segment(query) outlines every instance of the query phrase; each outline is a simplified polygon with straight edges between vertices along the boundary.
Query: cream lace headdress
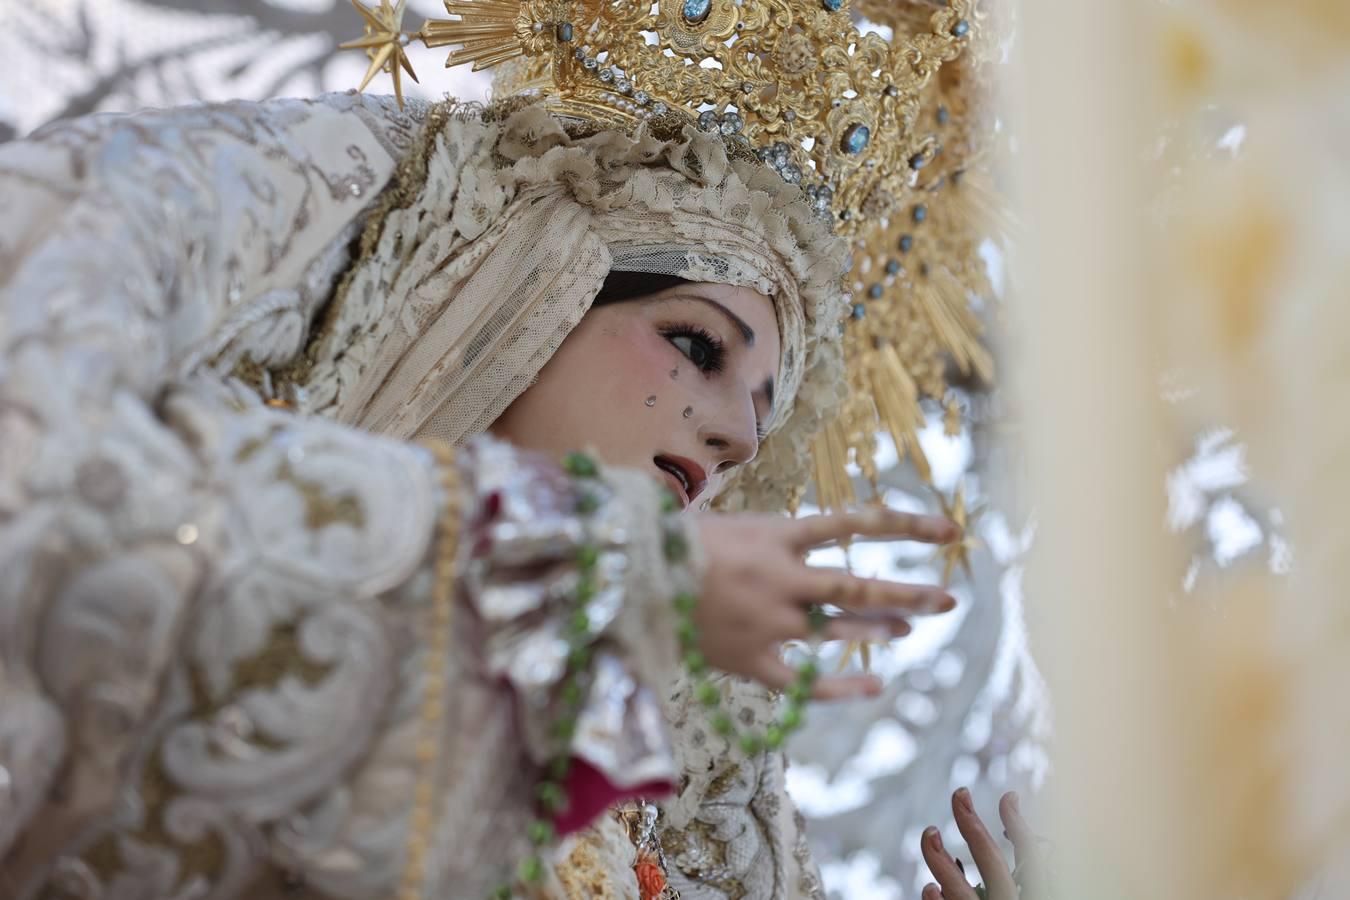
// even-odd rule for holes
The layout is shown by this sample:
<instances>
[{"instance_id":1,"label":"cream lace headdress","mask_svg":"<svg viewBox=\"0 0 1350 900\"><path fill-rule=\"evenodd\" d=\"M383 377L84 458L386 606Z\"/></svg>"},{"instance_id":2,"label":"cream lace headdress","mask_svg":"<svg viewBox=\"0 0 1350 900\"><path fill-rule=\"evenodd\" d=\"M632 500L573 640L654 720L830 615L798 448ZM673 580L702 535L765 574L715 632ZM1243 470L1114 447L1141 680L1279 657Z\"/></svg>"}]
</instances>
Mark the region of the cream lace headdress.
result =
<instances>
[{"instance_id":1,"label":"cream lace headdress","mask_svg":"<svg viewBox=\"0 0 1350 900\"><path fill-rule=\"evenodd\" d=\"M728 502L761 508L784 508L791 485L803 483L819 409L829 409L843 380L838 324L844 307L841 279L847 246L799 193L747 152L680 122L646 121L629 133L559 116L541 104L518 101L489 108L437 106L430 112L422 145L404 165L384 210L376 211L359 259L343 284L301 378L305 409L399 438L434 436L455 442L485 430L530 383L583 316L611 270L669 273L692 280L746 286L773 298L781 336L780 391L767 425L771 436Z\"/></svg>"}]
</instances>

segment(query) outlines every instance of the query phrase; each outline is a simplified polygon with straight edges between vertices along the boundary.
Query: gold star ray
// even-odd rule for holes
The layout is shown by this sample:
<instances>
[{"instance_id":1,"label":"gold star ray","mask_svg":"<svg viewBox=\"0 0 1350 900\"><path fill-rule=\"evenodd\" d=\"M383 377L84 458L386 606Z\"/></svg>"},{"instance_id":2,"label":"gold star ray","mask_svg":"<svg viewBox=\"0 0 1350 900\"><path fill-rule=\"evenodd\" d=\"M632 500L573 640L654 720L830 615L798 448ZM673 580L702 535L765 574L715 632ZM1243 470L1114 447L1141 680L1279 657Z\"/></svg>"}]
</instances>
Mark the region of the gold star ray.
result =
<instances>
[{"instance_id":1,"label":"gold star ray","mask_svg":"<svg viewBox=\"0 0 1350 900\"><path fill-rule=\"evenodd\" d=\"M964 484L958 484L950 500L940 492L936 492L943 515L958 525L963 534L957 540L938 549L933 559L943 560L943 588L950 586L952 577L958 565L963 569L968 579L974 580L970 560L970 554L984 545L975 534L974 526L985 510L984 505L970 510L965 499Z\"/></svg>"},{"instance_id":2,"label":"gold star ray","mask_svg":"<svg viewBox=\"0 0 1350 900\"><path fill-rule=\"evenodd\" d=\"M417 83L417 76L406 54L406 46L411 36L403 33L402 23L406 8L406 0L398 0L397 5L391 5L389 0L380 0L379 7L367 8L358 0L351 0L353 6L366 22L364 36L341 44L341 49L364 49L371 62L357 90L364 91L374 77L383 70L392 76L395 95L399 106L403 107L402 75L404 71Z\"/></svg>"}]
</instances>

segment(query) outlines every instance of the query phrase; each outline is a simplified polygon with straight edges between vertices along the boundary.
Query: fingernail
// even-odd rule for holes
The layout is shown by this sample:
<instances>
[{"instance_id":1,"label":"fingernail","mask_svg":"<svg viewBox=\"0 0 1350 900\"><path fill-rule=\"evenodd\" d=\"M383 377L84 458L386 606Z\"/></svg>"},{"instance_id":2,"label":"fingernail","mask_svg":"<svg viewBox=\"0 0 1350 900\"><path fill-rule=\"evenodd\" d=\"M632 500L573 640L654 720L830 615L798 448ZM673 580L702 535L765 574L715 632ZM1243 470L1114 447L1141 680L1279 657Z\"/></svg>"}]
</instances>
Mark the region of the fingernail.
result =
<instances>
[{"instance_id":1,"label":"fingernail","mask_svg":"<svg viewBox=\"0 0 1350 900\"><path fill-rule=\"evenodd\" d=\"M1009 793L1010 803L1012 809L1020 815L1020 798L1017 792L1014 791Z\"/></svg>"},{"instance_id":2,"label":"fingernail","mask_svg":"<svg viewBox=\"0 0 1350 900\"><path fill-rule=\"evenodd\" d=\"M955 598L949 595L943 595L942 599L939 602L937 608L939 612L944 613L953 610L957 604Z\"/></svg>"},{"instance_id":3,"label":"fingernail","mask_svg":"<svg viewBox=\"0 0 1350 900\"><path fill-rule=\"evenodd\" d=\"M892 636L891 629L887 626L881 625L870 629L867 633L866 640L875 643L883 643L889 641Z\"/></svg>"},{"instance_id":4,"label":"fingernail","mask_svg":"<svg viewBox=\"0 0 1350 900\"><path fill-rule=\"evenodd\" d=\"M931 825L925 832L924 837L933 848L940 852L945 852L938 829Z\"/></svg>"},{"instance_id":5,"label":"fingernail","mask_svg":"<svg viewBox=\"0 0 1350 900\"><path fill-rule=\"evenodd\" d=\"M970 793L966 788L961 788L955 793L955 798L959 806L966 812L973 812L973 805Z\"/></svg>"}]
</instances>

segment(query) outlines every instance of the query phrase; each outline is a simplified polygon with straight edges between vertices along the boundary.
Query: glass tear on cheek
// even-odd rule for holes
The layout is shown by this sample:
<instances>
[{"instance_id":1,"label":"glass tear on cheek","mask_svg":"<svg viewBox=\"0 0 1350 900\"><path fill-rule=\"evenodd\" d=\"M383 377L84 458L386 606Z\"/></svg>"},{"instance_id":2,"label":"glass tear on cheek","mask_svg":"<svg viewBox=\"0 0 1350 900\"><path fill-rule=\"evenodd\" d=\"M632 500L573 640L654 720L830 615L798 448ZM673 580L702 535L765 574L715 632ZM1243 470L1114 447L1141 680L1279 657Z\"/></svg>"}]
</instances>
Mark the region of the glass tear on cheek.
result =
<instances>
[{"instance_id":1,"label":"glass tear on cheek","mask_svg":"<svg viewBox=\"0 0 1350 900\"><path fill-rule=\"evenodd\" d=\"M645 404L648 407L654 407L657 399L655 395L651 395L646 399Z\"/></svg>"},{"instance_id":2,"label":"glass tear on cheek","mask_svg":"<svg viewBox=\"0 0 1350 900\"><path fill-rule=\"evenodd\" d=\"M694 412L692 406L684 408L683 415L684 418L691 418Z\"/></svg>"},{"instance_id":3,"label":"glass tear on cheek","mask_svg":"<svg viewBox=\"0 0 1350 900\"><path fill-rule=\"evenodd\" d=\"M675 368L670 371L670 378L673 380L678 378L679 372L679 368Z\"/></svg>"}]
</instances>

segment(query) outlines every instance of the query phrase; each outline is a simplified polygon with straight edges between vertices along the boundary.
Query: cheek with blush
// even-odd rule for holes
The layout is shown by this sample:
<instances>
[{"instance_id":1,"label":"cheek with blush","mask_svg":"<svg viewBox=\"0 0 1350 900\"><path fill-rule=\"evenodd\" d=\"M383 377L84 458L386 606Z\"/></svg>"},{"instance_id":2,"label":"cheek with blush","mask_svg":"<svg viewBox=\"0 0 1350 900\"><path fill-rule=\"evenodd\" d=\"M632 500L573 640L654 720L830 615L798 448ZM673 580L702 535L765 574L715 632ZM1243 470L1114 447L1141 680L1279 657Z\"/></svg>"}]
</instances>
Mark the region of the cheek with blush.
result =
<instances>
[{"instance_id":1,"label":"cheek with blush","mask_svg":"<svg viewBox=\"0 0 1350 900\"><path fill-rule=\"evenodd\" d=\"M672 377L671 373L679 367L669 342L648 323L640 320L627 323L625 327L617 331L606 354L607 362L613 366L619 383L616 387L624 409L640 406L649 407L665 403L672 387L678 384L679 375ZM657 398L655 403L648 402L653 397Z\"/></svg>"}]
</instances>

